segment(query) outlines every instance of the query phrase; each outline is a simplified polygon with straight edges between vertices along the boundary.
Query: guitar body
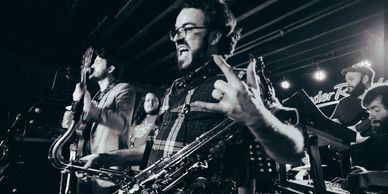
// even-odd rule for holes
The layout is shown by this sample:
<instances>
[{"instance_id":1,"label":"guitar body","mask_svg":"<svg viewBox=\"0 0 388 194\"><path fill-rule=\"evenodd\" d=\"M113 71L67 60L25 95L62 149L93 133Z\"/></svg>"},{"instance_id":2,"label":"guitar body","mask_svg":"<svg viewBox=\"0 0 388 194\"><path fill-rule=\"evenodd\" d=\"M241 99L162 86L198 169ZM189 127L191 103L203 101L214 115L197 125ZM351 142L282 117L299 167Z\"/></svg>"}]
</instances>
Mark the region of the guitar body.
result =
<instances>
[{"instance_id":1,"label":"guitar body","mask_svg":"<svg viewBox=\"0 0 388 194\"><path fill-rule=\"evenodd\" d=\"M358 144L364 142L368 139L374 134L372 128L371 121L368 117L369 115L366 111L359 114L359 115L356 119L355 118L353 123L356 122L358 122L355 124L347 127L356 132L357 132L356 140L357 141L351 144L355 145L353 144Z\"/></svg>"}]
</instances>

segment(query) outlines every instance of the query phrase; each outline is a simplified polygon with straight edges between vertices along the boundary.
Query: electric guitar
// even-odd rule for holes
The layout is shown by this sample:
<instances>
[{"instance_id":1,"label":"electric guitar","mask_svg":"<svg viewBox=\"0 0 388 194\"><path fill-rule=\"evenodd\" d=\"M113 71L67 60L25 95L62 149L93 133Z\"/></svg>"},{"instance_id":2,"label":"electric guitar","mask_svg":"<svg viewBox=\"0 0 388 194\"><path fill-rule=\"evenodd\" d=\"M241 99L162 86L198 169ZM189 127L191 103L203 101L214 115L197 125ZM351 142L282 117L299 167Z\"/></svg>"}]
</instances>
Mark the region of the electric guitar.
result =
<instances>
[{"instance_id":1,"label":"electric guitar","mask_svg":"<svg viewBox=\"0 0 388 194\"><path fill-rule=\"evenodd\" d=\"M83 96L87 90L87 78L90 71L91 59L92 61L93 53L94 51L92 47L89 47L85 52L83 56L81 67L81 76L80 83L82 92L82 96L80 100L79 99L79 103L81 102L83 105ZM81 158L83 155L84 146L85 142L84 133L84 129L86 128L87 124L83 122L82 106L79 107L81 107L79 111L81 112L80 117L76 131L76 133L78 137L78 144L77 159Z\"/></svg>"},{"instance_id":2,"label":"electric guitar","mask_svg":"<svg viewBox=\"0 0 388 194\"><path fill-rule=\"evenodd\" d=\"M356 140L357 141L352 143L354 146L354 144L358 144L363 142L370 138L373 134L372 126L371 124L371 120L367 117L369 117L369 115L366 111L361 113L357 116L353 123L349 126L347 127L356 132L357 132Z\"/></svg>"}]
</instances>

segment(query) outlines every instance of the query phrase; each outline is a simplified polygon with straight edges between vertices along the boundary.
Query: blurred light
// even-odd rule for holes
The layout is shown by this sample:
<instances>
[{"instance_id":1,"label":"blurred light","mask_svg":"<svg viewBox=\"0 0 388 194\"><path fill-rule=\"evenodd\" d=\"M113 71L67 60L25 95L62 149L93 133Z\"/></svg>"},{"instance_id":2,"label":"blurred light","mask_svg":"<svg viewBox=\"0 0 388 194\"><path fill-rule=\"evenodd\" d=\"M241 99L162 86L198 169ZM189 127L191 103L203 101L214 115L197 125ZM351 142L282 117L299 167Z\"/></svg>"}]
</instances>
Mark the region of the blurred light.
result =
<instances>
[{"instance_id":1,"label":"blurred light","mask_svg":"<svg viewBox=\"0 0 388 194\"><path fill-rule=\"evenodd\" d=\"M314 74L314 79L318 81L322 81L326 79L326 72L322 70L320 70L318 69Z\"/></svg>"},{"instance_id":2,"label":"blurred light","mask_svg":"<svg viewBox=\"0 0 388 194\"><path fill-rule=\"evenodd\" d=\"M360 62L362 66L363 65L369 67L371 67L371 63L367 60L364 60Z\"/></svg>"},{"instance_id":3,"label":"blurred light","mask_svg":"<svg viewBox=\"0 0 388 194\"><path fill-rule=\"evenodd\" d=\"M290 87L290 82L287 80L282 80L281 83L281 87L284 89L289 89Z\"/></svg>"}]
</instances>

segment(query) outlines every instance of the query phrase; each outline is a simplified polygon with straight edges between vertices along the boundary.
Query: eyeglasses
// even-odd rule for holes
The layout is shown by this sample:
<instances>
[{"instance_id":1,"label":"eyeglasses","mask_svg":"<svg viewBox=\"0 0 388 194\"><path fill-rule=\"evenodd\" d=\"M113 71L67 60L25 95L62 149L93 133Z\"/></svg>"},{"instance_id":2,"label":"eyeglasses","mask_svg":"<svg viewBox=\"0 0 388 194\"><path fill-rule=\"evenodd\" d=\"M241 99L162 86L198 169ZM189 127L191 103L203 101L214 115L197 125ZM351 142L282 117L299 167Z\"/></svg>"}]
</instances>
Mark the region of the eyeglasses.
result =
<instances>
[{"instance_id":1,"label":"eyeglasses","mask_svg":"<svg viewBox=\"0 0 388 194\"><path fill-rule=\"evenodd\" d=\"M177 37L177 39L184 39L186 36L188 31L190 31L194 29L210 29L210 27L203 26L199 27L194 27L195 26L191 27L180 27L174 30L171 30L169 33L169 37L171 41L174 41L175 37L176 35Z\"/></svg>"}]
</instances>

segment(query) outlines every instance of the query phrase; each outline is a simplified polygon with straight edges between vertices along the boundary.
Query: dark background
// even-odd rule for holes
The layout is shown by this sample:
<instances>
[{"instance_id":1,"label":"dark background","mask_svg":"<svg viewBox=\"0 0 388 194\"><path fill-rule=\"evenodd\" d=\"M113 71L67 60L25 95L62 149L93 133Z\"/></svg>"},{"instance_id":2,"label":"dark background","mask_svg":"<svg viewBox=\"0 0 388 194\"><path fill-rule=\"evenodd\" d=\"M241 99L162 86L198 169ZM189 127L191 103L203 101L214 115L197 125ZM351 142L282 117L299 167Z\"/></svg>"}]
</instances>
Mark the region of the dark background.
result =
<instances>
[{"instance_id":1,"label":"dark background","mask_svg":"<svg viewBox=\"0 0 388 194\"><path fill-rule=\"evenodd\" d=\"M59 125L65 106L69 104L72 91L78 79L81 57L86 48L90 45L110 48L125 65L122 75L123 80L131 83L140 89L166 86L179 75L176 66L174 46L168 39L168 30L173 29L179 1L167 0L160 1L142 0L58 0L54 1L44 0L23 0L19 1L3 0L0 9L0 73L1 89L0 132L4 133L17 114L28 115L28 119L36 121L27 127L27 136L44 138L42 141L28 142L23 150L26 162L26 179L33 182L24 188L31 188L28 193L56 193L57 179L59 172L51 167L46 159L49 142L62 132ZM376 78L387 77L388 73L387 58L387 23L386 1L382 0L239 0L227 0L238 21L238 26L243 28L242 37L236 48L235 55L227 60L231 65L237 67L245 67L249 59L248 52L264 58L267 73L271 79L280 99L288 97L301 88L305 89L309 95L314 96L321 90L325 92L331 91L333 86L344 81L339 70L362 60L369 60L376 71ZM312 78L312 74L318 67L326 71L328 76L325 81L317 82ZM281 79L290 79L291 89L285 90L279 87ZM41 114L27 113L32 106L40 108ZM327 115L331 115L332 107L324 111Z\"/></svg>"}]
</instances>

